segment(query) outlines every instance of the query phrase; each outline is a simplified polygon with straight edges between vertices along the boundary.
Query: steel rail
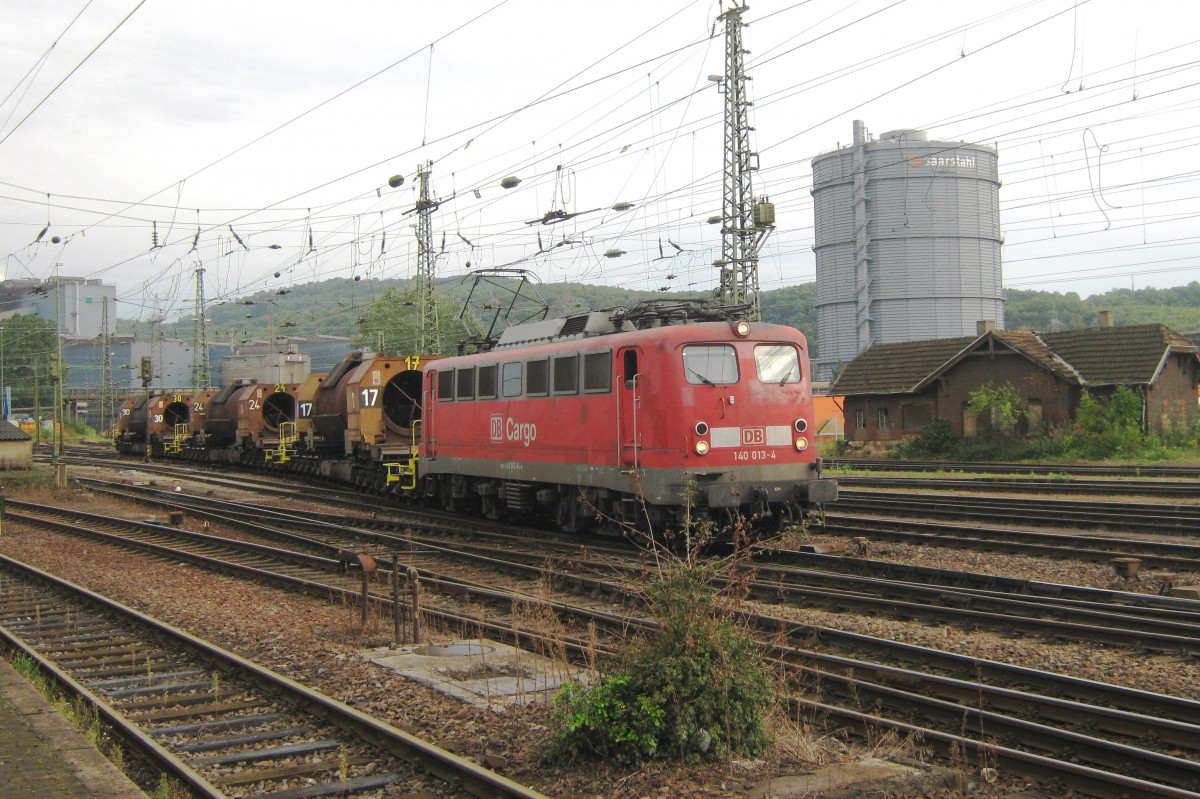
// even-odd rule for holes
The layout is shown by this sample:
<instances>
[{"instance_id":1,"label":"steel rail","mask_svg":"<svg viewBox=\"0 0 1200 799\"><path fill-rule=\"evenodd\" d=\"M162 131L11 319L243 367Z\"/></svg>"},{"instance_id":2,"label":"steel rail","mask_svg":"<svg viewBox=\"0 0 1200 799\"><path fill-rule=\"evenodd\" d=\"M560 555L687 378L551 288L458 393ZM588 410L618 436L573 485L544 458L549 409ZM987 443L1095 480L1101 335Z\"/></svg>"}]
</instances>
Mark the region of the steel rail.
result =
<instances>
[{"instance_id":1,"label":"steel rail","mask_svg":"<svg viewBox=\"0 0 1200 799\"><path fill-rule=\"evenodd\" d=\"M852 470L859 469L869 471L915 471L919 472L946 471L987 474L1044 475L1060 474L1129 477L1168 477L1190 479L1200 478L1200 468L1187 466L1155 465L1131 465L1125 466L1108 464L1022 463L898 460L834 458L824 460L824 467Z\"/></svg>"},{"instance_id":2,"label":"steel rail","mask_svg":"<svg viewBox=\"0 0 1200 799\"><path fill-rule=\"evenodd\" d=\"M56 592L120 618L125 622L150 631L159 640L165 640L227 670L244 675L250 683L271 694L296 703L325 721L351 733L361 742L421 767L444 781L458 780L472 795L492 799L545 799L544 795L407 733L213 644L101 595L7 557L0 555L0 567L27 580L32 579ZM82 693L113 726L130 732L139 741L146 741L149 736L117 710L92 692ZM226 796L175 756L176 767L172 771L203 792L202 796L220 799ZM362 788L343 780L336 790L347 793ZM5 623L0 629L12 645L23 643L4 629L11 625ZM156 752L156 759L165 764L173 761Z\"/></svg>"}]
</instances>

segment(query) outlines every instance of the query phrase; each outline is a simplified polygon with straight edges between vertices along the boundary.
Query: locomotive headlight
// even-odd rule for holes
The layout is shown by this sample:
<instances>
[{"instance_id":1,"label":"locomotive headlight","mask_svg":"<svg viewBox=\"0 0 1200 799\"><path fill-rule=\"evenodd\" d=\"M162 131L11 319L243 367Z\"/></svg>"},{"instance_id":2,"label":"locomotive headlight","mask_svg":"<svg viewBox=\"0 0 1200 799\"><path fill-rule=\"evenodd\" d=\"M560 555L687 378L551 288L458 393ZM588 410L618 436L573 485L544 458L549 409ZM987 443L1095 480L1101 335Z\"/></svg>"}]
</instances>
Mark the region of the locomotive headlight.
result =
<instances>
[{"instance_id":1,"label":"locomotive headlight","mask_svg":"<svg viewBox=\"0 0 1200 799\"><path fill-rule=\"evenodd\" d=\"M702 456L708 453L710 446L708 442L703 440L699 440L695 442L694 448L696 453L697 454Z\"/></svg>"},{"instance_id":2,"label":"locomotive headlight","mask_svg":"<svg viewBox=\"0 0 1200 799\"><path fill-rule=\"evenodd\" d=\"M794 423L794 428L797 433L801 433L805 432L808 426L807 420L803 418L798 418Z\"/></svg>"},{"instance_id":3,"label":"locomotive headlight","mask_svg":"<svg viewBox=\"0 0 1200 799\"><path fill-rule=\"evenodd\" d=\"M736 323L734 327L734 331L737 336L744 338L749 335L751 327L749 322L745 320L741 320Z\"/></svg>"},{"instance_id":4,"label":"locomotive headlight","mask_svg":"<svg viewBox=\"0 0 1200 799\"><path fill-rule=\"evenodd\" d=\"M705 422L701 421L697 422L694 429L697 436L704 436L708 434L709 430L709 426Z\"/></svg>"},{"instance_id":5,"label":"locomotive headlight","mask_svg":"<svg viewBox=\"0 0 1200 799\"><path fill-rule=\"evenodd\" d=\"M802 436L798 436L795 441L795 446L798 451L802 451L806 450L809 444L808 440Z\"/></svg>"}]
</instances>

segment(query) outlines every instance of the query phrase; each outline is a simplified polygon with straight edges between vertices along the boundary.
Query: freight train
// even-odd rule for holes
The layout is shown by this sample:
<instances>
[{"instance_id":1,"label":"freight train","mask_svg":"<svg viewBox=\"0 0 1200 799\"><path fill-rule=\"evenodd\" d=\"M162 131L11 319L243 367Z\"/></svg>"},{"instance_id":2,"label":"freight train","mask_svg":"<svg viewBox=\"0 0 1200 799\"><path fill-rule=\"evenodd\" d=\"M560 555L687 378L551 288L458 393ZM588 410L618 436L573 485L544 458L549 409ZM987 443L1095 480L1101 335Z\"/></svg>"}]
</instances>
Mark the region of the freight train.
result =
<instances>
[{"instance_id":1,"label":"freight train","mask_svg":"<svg viewBox=\"0 0 1200 799\"><path fill-rule=\"evenodd\" d=\"M704 304L650 304L513 325L477 353L431 359L352 353L329 375L313 375L303 384L236 383L215 392L130 397L122 407L116 443L122 452L205 460L265 464L338 479L493 519L524 515L547 515L566 531L584 531L626 526L642 529L678 526L705 514L724 526L743 518L778 527L798 520L806 511L837 498L837 482L823 477L812 433L814 424L807 342L799 330L748 320Z\"/></svg>"}]
</instances>

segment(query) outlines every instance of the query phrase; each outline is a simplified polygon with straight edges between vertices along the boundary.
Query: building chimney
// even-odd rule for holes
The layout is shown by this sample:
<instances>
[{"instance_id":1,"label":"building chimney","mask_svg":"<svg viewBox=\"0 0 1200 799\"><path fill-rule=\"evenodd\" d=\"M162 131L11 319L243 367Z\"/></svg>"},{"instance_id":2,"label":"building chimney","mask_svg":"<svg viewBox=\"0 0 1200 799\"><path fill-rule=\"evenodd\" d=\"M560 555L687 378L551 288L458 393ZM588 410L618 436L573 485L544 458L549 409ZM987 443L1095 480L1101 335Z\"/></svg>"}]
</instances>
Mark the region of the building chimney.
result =
<instances>
[{"instance_id":1,"label":"building chimney","mask_svg":"<svg viewBox=\"0 0 1200 799\"><path fill-rule=\"evenodd\" d=\"M1111 310L1100 310L1098 313L1098 327L1114 327L1113 313Z\"/></svg>"},{"instance_id":2,"label":"building chimney","mask_svg":"<svg viewBox=\"0 0 1200 799\"><path fill-rule=\"evenodd\" d=\"M996 330L996 322L993 320L977 320L976 327L977 336L981 336L988 332Z\"/></svg>"}]
</instances>

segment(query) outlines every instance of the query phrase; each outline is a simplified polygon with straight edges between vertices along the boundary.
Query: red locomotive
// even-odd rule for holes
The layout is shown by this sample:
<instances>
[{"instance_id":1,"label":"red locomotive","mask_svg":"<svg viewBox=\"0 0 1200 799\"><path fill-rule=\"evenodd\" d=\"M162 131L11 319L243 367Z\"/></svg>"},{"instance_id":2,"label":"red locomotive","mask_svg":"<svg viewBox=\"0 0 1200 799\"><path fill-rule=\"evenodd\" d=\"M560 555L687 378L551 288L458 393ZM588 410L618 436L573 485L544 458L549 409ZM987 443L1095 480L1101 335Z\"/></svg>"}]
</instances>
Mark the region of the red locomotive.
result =
<instances>
[{"instance_id":1,"label":"red locomotive","mask_svg":"<svg viewBox=\"0 0 1200 799\"><path fill-rule=\"evenodd\" d=\"M806 339L799 331L783 326L734 319L702 321L720 314L700 308L648 305L629 310L591 313L510 327L487 352L439 360L425 369L422 440L417 466L420 490L447 508L478 512L497 519L511 512L549 511L565 530L586 529L605 521L643 528L679 525L690 511L706 512L725 524L742 517L788 523L813 504L837 499L836 482L820 478L820 462L811 438L813 411Z\"/></svg>"}]
</instances>

